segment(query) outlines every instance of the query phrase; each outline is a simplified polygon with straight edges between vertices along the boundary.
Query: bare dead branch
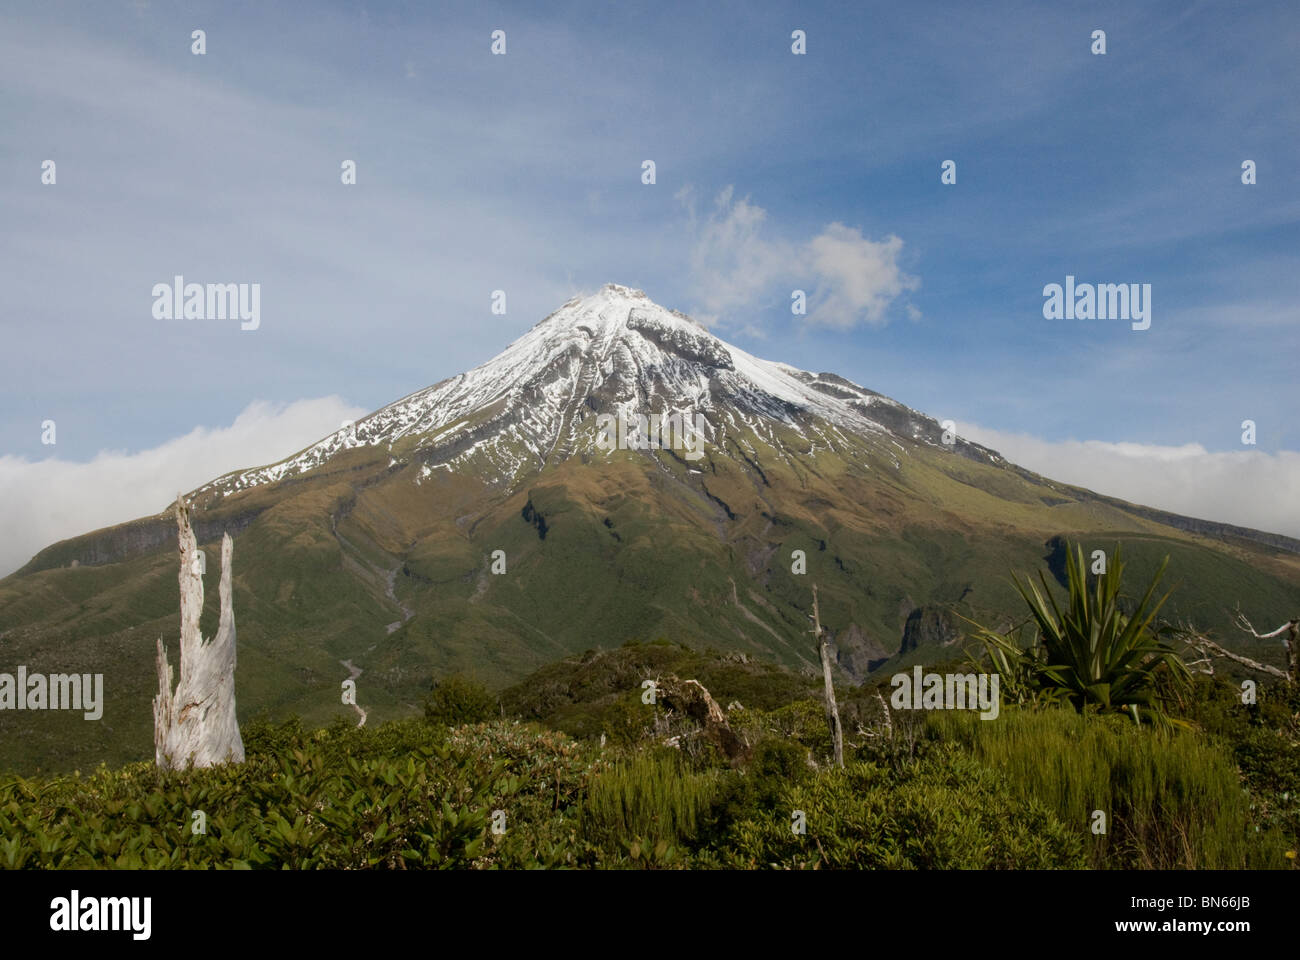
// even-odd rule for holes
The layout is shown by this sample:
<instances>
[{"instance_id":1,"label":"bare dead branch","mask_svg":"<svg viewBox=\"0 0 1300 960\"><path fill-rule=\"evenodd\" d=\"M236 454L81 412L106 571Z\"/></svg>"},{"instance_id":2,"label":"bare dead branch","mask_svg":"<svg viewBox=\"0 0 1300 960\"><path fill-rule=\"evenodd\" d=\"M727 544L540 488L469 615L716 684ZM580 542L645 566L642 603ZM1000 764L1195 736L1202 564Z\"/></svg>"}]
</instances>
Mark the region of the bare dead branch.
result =
<instances>
[{"instance_id":1,"label":"bare dead branch","mask_svg":"<svg viewBox=\"0 0 1300 960\"><path fill-rule=\"evenodd\" d=\"M1220 645L1194 630L1188 625L1183 625L1180 631L1190 646L1200 652L1205 659L1195 663L1208 662L1210 656L1221 657L1245 666L1252 670L1291 682L1291 676L1285 671L1273 666L1259 662L1227 650ZM1213 673L1212 666L1205 672Z\"/></svg>"},{"instance_id":2,"label":"bare dead branch","mask_svg":"<svg viewBox=\"0 0 1300 960\"><path fill-rule=\"evenodd\" d=\"M837 767L843 767L843 734L833 684L829 646L822 632L820 625L817 591L817 585L813 584L813 604L814 634L818 641L824 681L826 716L831 736L834 761Z\"/></svg>"},{"instance_id":3,"label":"bare dead branch","mask_svg":"<svg viewBox=\"0 0 1300 960\"><path fill-rule=\"evenodd\" d=\"M1274 630L1264 634L1258 633L1244 613L1238 611L1234 624L1244 632L1248 633L1258 639L1270 639L1294 631L1300 620L1290 620ZM1284 638L1283 642L1288 648L1292 645Z\"/></svg>"}]
</instances>

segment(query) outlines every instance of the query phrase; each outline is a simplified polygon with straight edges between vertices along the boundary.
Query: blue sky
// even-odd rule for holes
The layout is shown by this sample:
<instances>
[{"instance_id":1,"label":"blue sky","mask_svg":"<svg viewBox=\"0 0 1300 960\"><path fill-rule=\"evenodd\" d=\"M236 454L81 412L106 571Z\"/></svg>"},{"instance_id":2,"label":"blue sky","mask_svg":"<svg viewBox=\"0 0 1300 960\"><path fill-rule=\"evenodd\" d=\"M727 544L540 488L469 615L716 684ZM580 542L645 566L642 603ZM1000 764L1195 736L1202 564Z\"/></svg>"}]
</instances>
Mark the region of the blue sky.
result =
<instances>
[{"instance_id":1,"label":"blue sky","mask_svg":"<svg viewBox=\"0 0 1300 960\"><path fill-rule=\"evenodd\" d=\"M6 296L0 318L0 488L43 515L53 472L65 469L71 495L93 475L77 469L113 456L157 474L146 454L205 431L228 431L227 464L178 453L191 470L233 469L287 454L336 426L339 411L367 411L486 360L574 293L613 281L643 288L655 301L707 318L717 334L756 355L841 374L963 428L1064 479L1100 483L1064 452L1088 443L1158 455L1141 460L1146 483L1105 492L1300 534L1300 497L1290 459L1300 447L1300 194L1293 171L1300 149L1300 6L1276 4L582 4L12 2L0 12L0 241ZM261 328L242 332L237 322L153 319L151 288L178 273L195 282L260 282ZM1152 328L1134 332L1125 320L1044 320L1042 288L1070 274L1082 282L1152 284ZM1257 480L1284 520L1232 512L1244 478ZM1161 496L1170 458L1184 465L1189 500ZM789 310L791 288L807 288L826 309L798 318ZM143 513L131 502L103 502L103 524ZM239 446L238 418L265 429L261 445ZM1220 486L1196 487L1209 462L1232 467ZM1243 449L1240 422L1256 421L1258 445ZM357 185L340 184L341 161L357 161ZM490 54L492 30L506 31L507 55ZM489 312L494 289L507 291L507 315ZM807 55L791 54L793 29L807 31ZM191 30L206 31L207 54L191 54ZM940 184L940 164L956 161L957 184ZM1106 30L1107 54L1090 53L1093 30ZM57 422L57 445L41 444L44 420ZM57 162L57 184L40 183L44 160ZM1245 159L1256 161L1258 183L1240 183ZM644 159L656 161L656 184L641 184ZM27 538L79 532L44 526Z\"/></svg>"}]
</instances>

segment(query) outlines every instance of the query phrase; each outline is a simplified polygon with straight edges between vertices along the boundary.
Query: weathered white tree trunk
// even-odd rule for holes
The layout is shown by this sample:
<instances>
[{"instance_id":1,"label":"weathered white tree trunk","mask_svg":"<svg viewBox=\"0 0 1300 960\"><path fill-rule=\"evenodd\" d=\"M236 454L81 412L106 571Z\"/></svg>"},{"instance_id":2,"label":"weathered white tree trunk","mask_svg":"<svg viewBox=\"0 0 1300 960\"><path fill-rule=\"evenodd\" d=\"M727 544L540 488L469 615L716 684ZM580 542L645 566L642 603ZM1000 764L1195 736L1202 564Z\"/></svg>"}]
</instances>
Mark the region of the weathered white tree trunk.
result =
<instances>
[{"instance_id":1,"label":"weathered white tree trunk","mask_svg":"<svg viewBox=\"0 0 1300 960\"><path fill-rule=\"evenodd\" d=\"M825 696L825 710L831 737L834 761L836 766L843 768L843 734L833 684L829 645L821 630L816 585L813 584L813 605L814 633L818 640L820 656L823 669Z\"/></svg>"},{"instance_id":2,"label":"weathered white tree trunk","mask_svg":"<svg viewBox=\"0 0 1300 960\"><path fill-rule=\"evenodd\" d=\"M180 561L179 577L181 617L180 680L173 693L173 677L161 636L156 647L159 693L154 702L156 765L163 769L184 769L191 766L204 767L227 762L243 762L245 755L236 717L234 689L235 629L231 592L231 564L234 543L228 533L223 536L219 590L220 616L217 634L205 643L199 629L204 597L201 563L186 504L178 494L176 505Z\"/></svg>"}]
</instances>

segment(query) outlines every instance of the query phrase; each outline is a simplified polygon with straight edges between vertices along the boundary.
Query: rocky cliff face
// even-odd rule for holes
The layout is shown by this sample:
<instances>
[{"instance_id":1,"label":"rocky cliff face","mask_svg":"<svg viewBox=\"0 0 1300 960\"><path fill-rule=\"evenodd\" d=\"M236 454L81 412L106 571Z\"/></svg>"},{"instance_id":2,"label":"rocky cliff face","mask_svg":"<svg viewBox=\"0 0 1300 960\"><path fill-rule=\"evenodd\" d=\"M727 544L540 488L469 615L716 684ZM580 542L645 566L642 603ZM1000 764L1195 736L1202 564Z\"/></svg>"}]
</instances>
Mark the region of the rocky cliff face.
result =
<instances>
[{"instance_id":1,"label":"rocky cliff face","mask_svg":"<svg viewBox=\"0 0 1300 960\"><path fill-rule=\"evenodd\" d=\"M895 651L889 650L876 638L867 636L860 626L852 622L846 629L838 633L831 632L832 650L836 664L852 679L859 682L867 677L871 672L889 659Z\"/></svg>"},{"instance_id":2,"label":"rocky cliff face","mask_svg":"<svg viewBox=\"0 0 1300 960\"><path fill-rule=\"evenodd\" d=\"M906 653L925 647L939 648L953 645L965 634L961 628L960 623L948 608L931 605L915 608L906 619L899 653Z\"/></svg>"}]
</instances>

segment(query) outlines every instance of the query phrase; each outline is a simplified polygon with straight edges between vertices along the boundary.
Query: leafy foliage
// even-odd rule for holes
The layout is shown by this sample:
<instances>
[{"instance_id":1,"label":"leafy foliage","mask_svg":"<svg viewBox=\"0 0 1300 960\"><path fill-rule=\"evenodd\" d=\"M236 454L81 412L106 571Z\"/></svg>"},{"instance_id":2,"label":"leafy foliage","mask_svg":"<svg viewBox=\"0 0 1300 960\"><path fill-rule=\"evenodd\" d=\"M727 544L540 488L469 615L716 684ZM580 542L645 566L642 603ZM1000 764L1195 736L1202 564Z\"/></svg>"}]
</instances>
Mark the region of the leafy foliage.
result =
<instances>
[{"instance_id":1,"label":"leafy foliage","mask_svg":"<svg viewBox=\"0 0 1300 960\"><path fill-rule=\"evenodd\" d=\"M1285 837L1285 857L1294 865L1300 846L1300 689L1284 684L1261 684L1255 703L1243 703L1242 687L1222 677L1201 677L1196 680L1194 695L1189 698L1188 716L1210 740L1233 757L1248 792L1251 831L1265 836L1275 831Z\"/></svg>"},{"instance_id":2,"label":"leafy foliage","mask_svg":"<svg viewBox=\"0 0 1300 960\"><path fill-rule=\"evenodd\" d=\"M1140 599L1126 613L1120 598L1124 565L1118 545L1105 570L1090 588L1081 545L1067 552L1068 602L1063 610L1040 569L1041 593L1034 582L1013 577L1014 585L1028 607L1037 634L1028 649L1022 649L1012 636L979 626L977 635L1014 700L1041 704L1062 697L1078 709L1125 710L1139 723L1144 716L1161 722L1169 718L1161 698L1162 681L1184 688L1191 678L1186 666L1165 637L1172 628L1155 625L1155 618L1170 594L1157 601L1153 598L1168 561L1167 556Z\"/></svg>"},{"instance_id":3,"label":"leafy foliage","mask_svg":"<svg viewBox=\"0 0 1300 960\"><path fill-rule=\"evenodd\" d=\"M160 775L149 763L114 771L103 768L90 777L45 781L11 778L0 784L0 866L15 868L369 868L455 868L491 866L496 860L486 824L493 808L536 810L541 781L514 773L512 756L495 755L460 742L440 740L436 729L418 721L387 725L376 732L331 729L304 736L299 725L249 731L246 763ZM537 864L534 856L517 865Z\"/></svg>"}]
</instances>

